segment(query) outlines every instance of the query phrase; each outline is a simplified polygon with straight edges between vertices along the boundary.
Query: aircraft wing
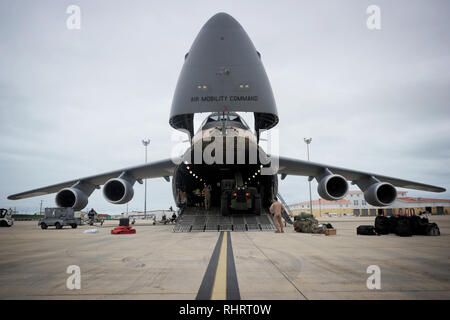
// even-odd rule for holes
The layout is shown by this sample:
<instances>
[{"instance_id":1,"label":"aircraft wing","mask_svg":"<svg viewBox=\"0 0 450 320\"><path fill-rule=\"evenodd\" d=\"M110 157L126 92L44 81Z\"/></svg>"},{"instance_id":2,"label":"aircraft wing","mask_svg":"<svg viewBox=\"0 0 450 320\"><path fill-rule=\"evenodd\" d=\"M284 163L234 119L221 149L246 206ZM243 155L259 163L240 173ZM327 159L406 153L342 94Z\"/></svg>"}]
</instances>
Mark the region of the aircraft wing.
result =
<instances>
[{"instance_id":1,"label":"aircraft wing","mask_svg":"<svg viewBox=\"0 0 450 320\"><path fill-rule=\"evenodd\" d=\"M337 167L303 160L300 160L283 157L279 157L279 165L278 174L285 175L293 175L317 177L326 169L330 170L332 173L340 175L350 181L354 182L361 179L368 178L372 176L382 182L387 182L395 186L404 188L435 192L444 192L447 190L441 187L420 183L372 173Z\"/></svg>"},{"instance_id":2,"label":"aircraft wing","mask_svg":"<svg viewBox=\"0 0 450 320\"><path fill-rule=\"evenodd\" d=\"M102 185L110 179L113 178L117 178L121 173L125 172L133 176L137 180L151 178L164 177L167 181L171 175L172 177L176 165L171 159L167 159L132 167L126 168L88 177L81 178L68 181L61 183L48 186L8 196L8 200L15 200L38 196L59 192L63 188L70 187L79 182L86 182L96 186Z\"/></svg>"}]
</instances>

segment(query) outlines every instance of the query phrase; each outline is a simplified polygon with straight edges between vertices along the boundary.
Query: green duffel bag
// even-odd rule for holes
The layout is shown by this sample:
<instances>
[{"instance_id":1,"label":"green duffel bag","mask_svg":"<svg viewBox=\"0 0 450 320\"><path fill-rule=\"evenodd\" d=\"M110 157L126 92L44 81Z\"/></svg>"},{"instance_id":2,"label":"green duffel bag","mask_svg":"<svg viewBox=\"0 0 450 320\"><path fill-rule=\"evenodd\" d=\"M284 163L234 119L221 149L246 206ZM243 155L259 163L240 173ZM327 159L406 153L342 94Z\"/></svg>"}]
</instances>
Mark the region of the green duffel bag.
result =
<instances>
[{"instance_id":1,"label":"green duffel bag","mask_svg":"<svg viewBox=\"0 0 450 320\"><path fill-rule=\"evenodd\" d=\"M312 213L301 212L296 216L295 215L294 220L298 220L305 219L313 217L311 214Z\"/></svg>"},{"instance_id":2,"label":"green duffel bag","mask_svg":"<svg viewBox=\"0 0 450 320\"><path fill-rule=\"evenodd\" d=\"M311 217L310 218L302 219L298 220L297 226L299 230L299 232L308 233L316 233L318 226L318 222L315 218Z\"/></svg>"}]
</instances>

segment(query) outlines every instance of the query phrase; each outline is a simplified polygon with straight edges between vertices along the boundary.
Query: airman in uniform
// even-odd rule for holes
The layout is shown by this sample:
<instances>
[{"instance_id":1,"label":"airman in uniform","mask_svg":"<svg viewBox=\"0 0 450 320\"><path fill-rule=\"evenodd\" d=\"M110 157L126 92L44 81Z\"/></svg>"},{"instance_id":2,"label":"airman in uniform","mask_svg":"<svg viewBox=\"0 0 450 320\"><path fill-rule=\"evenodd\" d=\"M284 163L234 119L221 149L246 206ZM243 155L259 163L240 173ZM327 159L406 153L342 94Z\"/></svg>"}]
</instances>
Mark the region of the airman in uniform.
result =
<instances>
[{"instance_id":1,"label":"airman in uniform","mask_svg":"<svg viewBox=\"0 0 450 320\"><path fill-rule=\"evenodd\" d=\"M205 209L208 210L209 210L211 202L211 185L208 184L203 190L205 197Z\"/></svg>"},{"instance_id":2,"label":"airman in uniform","mask_svg":"<svg viewBox=\"0 0 450 320\"><path fill-rule=\"evenodd\" d=\"M282 212L284 208L282 204L278 201L277 197L275 197L271 206L269 210L274 217L274 221L276 228L276 233L284 233L282 221Z\"/></svg>"}]
</instances>

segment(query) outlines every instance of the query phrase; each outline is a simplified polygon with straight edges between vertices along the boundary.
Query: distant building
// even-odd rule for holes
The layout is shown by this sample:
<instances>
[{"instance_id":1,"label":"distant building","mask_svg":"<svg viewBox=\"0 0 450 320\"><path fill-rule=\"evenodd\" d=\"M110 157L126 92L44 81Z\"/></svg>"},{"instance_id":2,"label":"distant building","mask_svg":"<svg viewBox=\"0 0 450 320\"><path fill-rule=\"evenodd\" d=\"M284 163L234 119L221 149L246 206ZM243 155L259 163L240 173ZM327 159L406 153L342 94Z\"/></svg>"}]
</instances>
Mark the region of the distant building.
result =
<instances>
[{"instance_id":1,"label":"distant building","mask_svg":"<svg viewBox=\"0 0 450 320\"><path fill-rule=\"evenodd\" d=\"M362 191L350 191L343 199L335 201L330 201L322 199L312 201L312 207L314 216L318 217L323 216L343 215L366 216L376 216L378 212L383 212L387 215L405 215L418 214L426 211L432 214L446 214L450 213L450 199L419 198L407 197L407 191L397 191L397 198L390 206L382 207L376 207L371 205L366 202ZM310 202L306 201L289 205L290 210L295 214L302 212L310 212Z\"/></svg>"}]
</instances>

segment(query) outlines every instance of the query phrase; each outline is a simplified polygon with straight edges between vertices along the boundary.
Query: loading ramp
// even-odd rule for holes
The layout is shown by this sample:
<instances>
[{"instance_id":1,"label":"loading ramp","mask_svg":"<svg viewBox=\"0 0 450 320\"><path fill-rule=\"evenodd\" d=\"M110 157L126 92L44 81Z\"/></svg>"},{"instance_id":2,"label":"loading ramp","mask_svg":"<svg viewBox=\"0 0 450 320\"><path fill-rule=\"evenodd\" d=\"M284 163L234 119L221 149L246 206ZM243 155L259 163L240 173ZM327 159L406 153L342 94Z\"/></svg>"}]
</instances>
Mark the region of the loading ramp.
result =
<instances>
[{"instance_id":1,"label":"loading ramp","mask_svg":"<svg viewBox=\"0 0 450 320\"><path fill-rule=\"evenodd\" d=\"M282 216L288 224L289 224L293 225L293 221L291 220L290 216L294 216L293 215L292 211L291 211L289 206L281 195L282 194L278 193L277 196L283 205L286 211L284 211L282 212Z\"/></svg>"},{"instance_id":2,"label":"loading ramp","mask_svg":"<svg viewBox=\"0 0 450 320\"><path fill-rule=\"evenodd\" d=\"M267 209L262 209L261 215L247 214L232 214L228 216L221 216L219 208L213 207L208 210L202 207L186 207L181 210L176 224L173 228L173 232L209 232L232 231L238 232L253 231L271 231L276 230L273 220Z\"/></svg>"}]
</instances>

